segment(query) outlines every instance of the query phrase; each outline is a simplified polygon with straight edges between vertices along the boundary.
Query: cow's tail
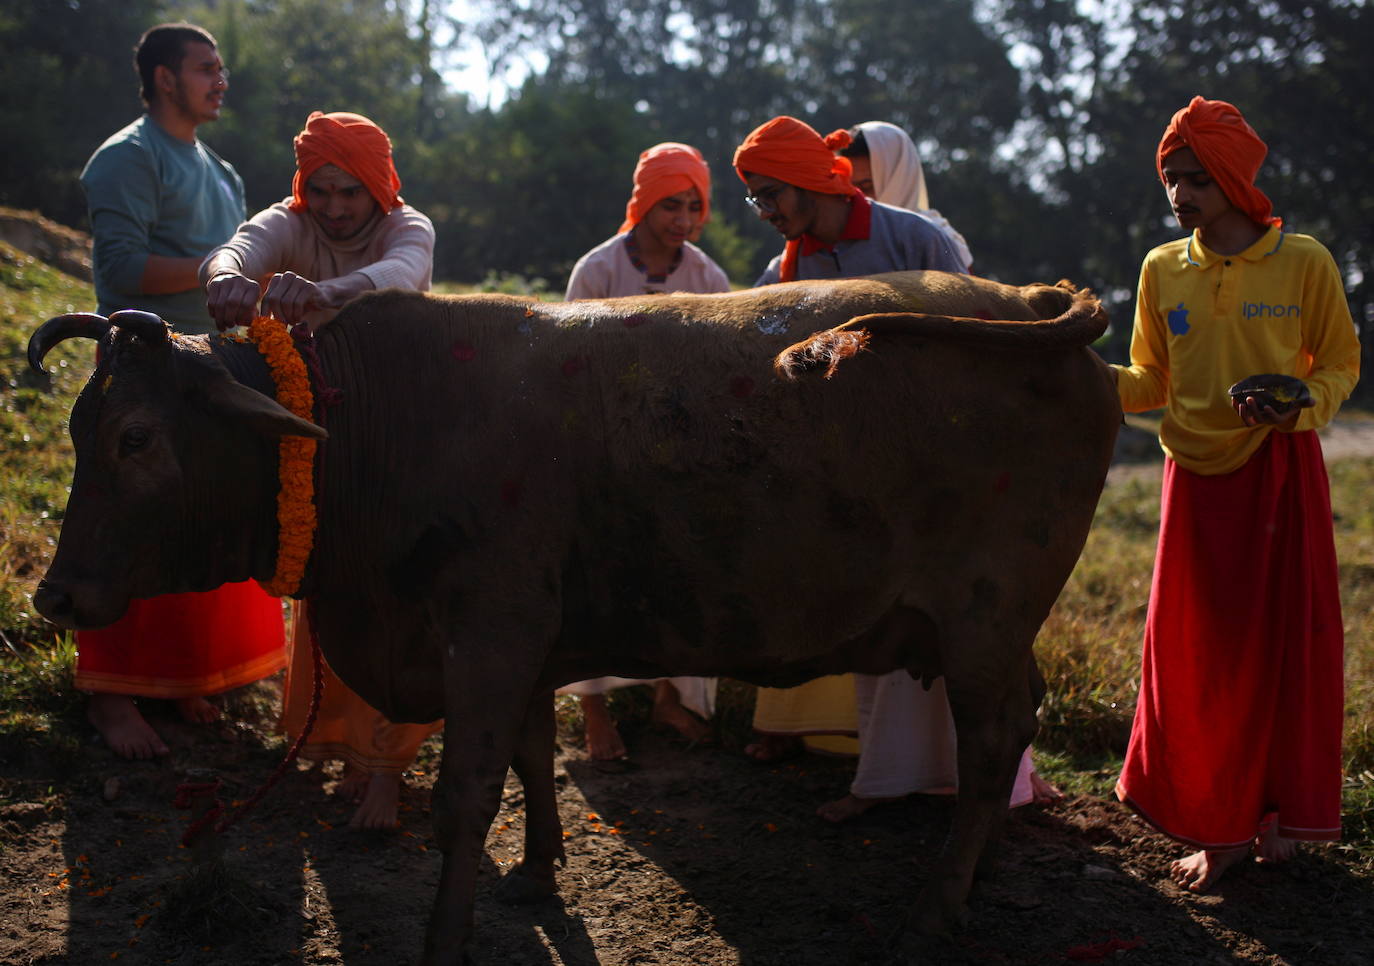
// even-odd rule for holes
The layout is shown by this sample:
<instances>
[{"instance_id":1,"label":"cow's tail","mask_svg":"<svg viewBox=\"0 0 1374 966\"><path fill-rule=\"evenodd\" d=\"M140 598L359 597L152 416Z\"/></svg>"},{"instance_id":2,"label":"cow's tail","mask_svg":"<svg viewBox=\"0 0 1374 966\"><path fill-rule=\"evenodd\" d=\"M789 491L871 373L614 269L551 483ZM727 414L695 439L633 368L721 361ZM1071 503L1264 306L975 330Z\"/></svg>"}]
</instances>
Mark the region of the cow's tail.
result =
<instances>
[{"instance_id":1,"label":"cow's tail","mask_svg":"<svg viewBox=\"0 0 1374 966\"><path fill-rule=\"evenodd\" d=\"M778 354L773 367L779 377L793 382L800 374L824 368L824 378L832 377L841 362L869 348L873 340L894 336L921 337L991 348L1045 351L1087 346L1101 336L1109 323L1100 301L1090 290L1079 290L1066 280L1054 286L1037 286L1027 299L1032 308L1045 313L1059 311L1055 316L1031 320L998 320L904 312L875 313L856 317L841 325L815 334Z\"/></svg>"}]
</instances>

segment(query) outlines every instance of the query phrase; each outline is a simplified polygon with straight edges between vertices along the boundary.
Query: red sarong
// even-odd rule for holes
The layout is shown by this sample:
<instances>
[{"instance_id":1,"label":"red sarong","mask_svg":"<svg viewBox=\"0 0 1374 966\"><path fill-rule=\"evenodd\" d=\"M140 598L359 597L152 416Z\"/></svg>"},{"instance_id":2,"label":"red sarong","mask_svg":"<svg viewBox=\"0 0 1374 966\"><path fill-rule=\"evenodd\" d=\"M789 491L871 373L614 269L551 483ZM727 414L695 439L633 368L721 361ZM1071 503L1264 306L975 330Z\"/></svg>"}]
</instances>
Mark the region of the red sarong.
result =
<instances>
[{"instance_id":1,"label":"red sarong","mask_svg":"<svg viewBox=\"0 0 1374 966\"><path fill-rule=\"evenodd\" d=\"M109 627L77 633L76 687L84 690L171 699L215 694L256 681L281 669L286 662L284 625L281 600L265 593L255 580L225 585L211 592L173 594L132 601L124 617Z\"/></svg>"},{"instance_id":2,"label":"red sarong","mask_svg":"<svg viewBox=\"0 0 1374 966\"><path fill-rule=\"evenodd\" d=\"M1164 833L1197 848L1224 850L1252 843L1267 815L1277 812L1278 834L1294 839L1329 840L1340 838L1341 740L1343 721L1343 636L1328 482L1315 432L1273 433L1245 465L1232 473L1206 477L1165 462L1160 535L1145 634L1141 685L1127 757L1116 789L1119 797Z\"/></svg>"}]
</instances>

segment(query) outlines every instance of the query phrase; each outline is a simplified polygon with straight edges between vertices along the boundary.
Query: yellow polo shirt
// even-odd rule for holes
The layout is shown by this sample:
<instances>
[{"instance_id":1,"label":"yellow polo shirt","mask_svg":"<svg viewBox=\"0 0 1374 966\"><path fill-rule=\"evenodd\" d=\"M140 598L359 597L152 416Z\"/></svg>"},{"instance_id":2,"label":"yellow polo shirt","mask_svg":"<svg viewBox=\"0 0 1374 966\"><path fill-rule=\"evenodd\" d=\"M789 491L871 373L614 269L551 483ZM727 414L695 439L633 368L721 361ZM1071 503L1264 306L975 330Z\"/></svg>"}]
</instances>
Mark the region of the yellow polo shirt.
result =
<instances>
[{"instance_id":1,"label":"yellow polo shirt","mask_svg":"<svg viewBox=\"0 0 1374 966\"><path fill-rule=\"evenodd\" d=\"M1166 407L1159 437L1164 451L1182 467L1206 475L1229 473L1243 465L1264 441L1271 427L1245 427L1227 396L1228 387L1243 378L1267 372L1295 376L1305 380L1317 405L1301 412L1294 431L1317 429L1330 421L1359 378L1360 348L1338 269L1326 248L1308 235L1283 233L1273 226L1253 246L1234 256L1208 251L1197 232L1149 252L1141 271L1128 367L1117 366L1118 388L1124 411L1137 412Z\"/></svg>"}]
</instances>

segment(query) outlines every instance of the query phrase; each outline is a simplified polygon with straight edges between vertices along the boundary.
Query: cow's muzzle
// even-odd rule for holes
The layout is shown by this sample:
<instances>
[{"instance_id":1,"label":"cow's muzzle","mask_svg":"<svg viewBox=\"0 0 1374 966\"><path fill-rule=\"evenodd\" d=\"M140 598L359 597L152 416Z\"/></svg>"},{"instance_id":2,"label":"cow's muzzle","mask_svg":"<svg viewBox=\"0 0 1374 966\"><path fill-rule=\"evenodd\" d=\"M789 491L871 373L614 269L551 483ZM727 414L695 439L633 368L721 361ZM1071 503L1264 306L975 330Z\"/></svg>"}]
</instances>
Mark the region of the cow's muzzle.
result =
<instances>
[{"instance_id":1,"label":"cow's muzzle","mask_svg":"<svg viewBox=\"0 0 1374 966\"><path fill-rule=\"evenodd\" d=\"M86 630L108 626L118 620L128 608L127 599L121 603L106 600L94 601L79 605L75 594L69 589L44 579L40 582L33 596L34 608L45 618L57 626L72 630Z\"/></svg>"}]
</instances>

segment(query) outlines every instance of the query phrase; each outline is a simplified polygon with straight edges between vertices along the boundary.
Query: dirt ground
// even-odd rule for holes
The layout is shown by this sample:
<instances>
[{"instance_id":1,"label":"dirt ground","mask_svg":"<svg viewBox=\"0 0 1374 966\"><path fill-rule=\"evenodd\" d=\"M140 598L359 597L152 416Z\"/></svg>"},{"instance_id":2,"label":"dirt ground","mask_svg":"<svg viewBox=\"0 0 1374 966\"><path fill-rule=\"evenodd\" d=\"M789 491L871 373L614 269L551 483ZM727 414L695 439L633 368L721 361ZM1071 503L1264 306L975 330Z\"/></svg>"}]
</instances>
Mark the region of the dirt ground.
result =
<instances>
[{"instance_id":1,"label":"dirt ground","mask_svg":"<svg viewBox=\"0 0 1374 966\"><path fill-rule=\"evenodd\" d=\"M902 931L904 916L931 869L952 810L948 799L921 796L879 808L841 828L815 818L814 805L846 790L852 763L808 754L765 766L718 747L687 747L677 738L648 725L628 734L634 767L612 773L592 766L575 740L562 736L556 764L569 864L559 872L561 897L530 906L504 906L491 895L496 878L516 860L523 826L522 793L512 777L483 862L474 955L477 964L624 964L960 964L1061 962L1319 964L1326 966L1374 965L1374 889L1336 847L1311 848L1284 866L1243 865L1207 898L1185 894L1166 881L1167 864L1182 851L1112 802L1087 796L1015 811L1007 824L999 875L974 898L970 927L955 941L916 942ZM441 860L430 834L427 802L434 756L423 756L404 793L400 831L363 833L346 827L351 808L330 795L336 768L297 768L223 838L226 873L209 892L194 887L195 857L177 844L189 814L172 807L177 785L209 769L222 781L225 800L246 798L271 773L281 755L252 724L193 726L155 716L174 753L156 764L120 761L94 739L58 760L31 749L25 761L6 761L7 797L24 787L27 800L0 807L0 962L19 964L403 964L416 962Z\"/></svg>"}]
</instances>

